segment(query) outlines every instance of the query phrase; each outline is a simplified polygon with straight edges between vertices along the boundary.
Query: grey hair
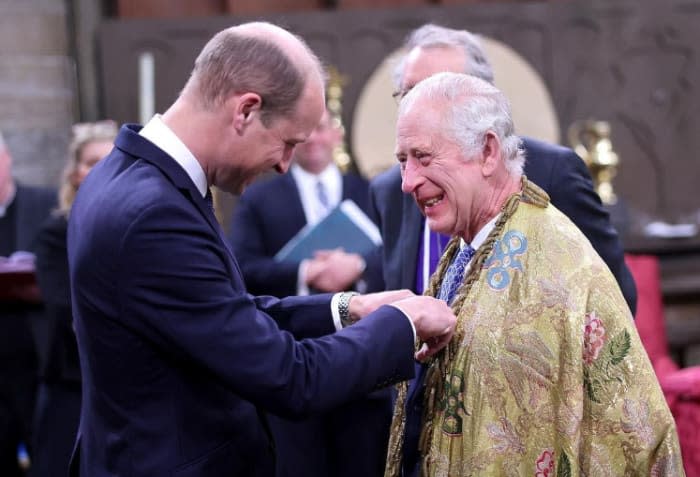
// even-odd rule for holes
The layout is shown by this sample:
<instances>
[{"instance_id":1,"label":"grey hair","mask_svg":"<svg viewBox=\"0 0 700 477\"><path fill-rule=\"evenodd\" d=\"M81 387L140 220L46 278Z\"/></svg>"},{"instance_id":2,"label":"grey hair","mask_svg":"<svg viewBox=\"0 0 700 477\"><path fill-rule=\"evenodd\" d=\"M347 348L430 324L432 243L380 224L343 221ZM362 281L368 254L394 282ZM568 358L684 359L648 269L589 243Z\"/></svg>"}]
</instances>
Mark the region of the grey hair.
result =
<instances>
[{"instance_id":1,"label":"grey hair","mask_svg":"<svg viewBox=\"0 0 700 477\"><path fill-rule=\"evenodd\" d=\"M439 73L420 82L404 97L399 106L399 118L407 113L419 100L426 101L430 104L444 105L445 111L442 121L449 138L459 145L467 158L474 158L483 149L487 132L492 132L499 139L505 166L511 176L516 177L522 175L524 160L524 153L522 149L522 141L515 133L509 102L504 94L492 85L476 77L459 73Z\"/></svg>"},{"instance_id":2,"label":"grey hair","mask_svg":"<svg viewBox=\"0 0 700 477\"><path fill-rule=\"evenodd\" d=\"M184 90L195 89L205 109L220 107L232 94L244 92L254 92L260 95L262 99L261 118L267 126L273 118L287 116L293 112L311 71L300 69L277 43L266 38L262 35L251 34L257 26L262 30L280 28L268 23L258 23L244 24L242 29L235 26L217 33L205 46L196 59L194 68ZM290 33L300 42L317 68L320 75L322 71L320 61L301 38Z\"/></svg>"},{"instance_id":3,"label":"grey hair","mask_svg":"<svg viewBox=\"0 0 700 477\"><path fill-rule=\"evenodd\" d=\"M401 87L408 53L415 48L448 47L454 47L463 49L466 58L465 73L478 77L492 84L495 80L492 68L481 45L480 37L467 31L448 28L432 24L427 24L410 33L403 46L406 51L395 67L393 74L393 80L397 89Z\"/></svg>"},{"instance_id":4,"label":"grey hair","mask_svg":"<svg viewBox=\"0 0 700 477\"><path fill-rule=\"evenodd\" d=\"M0 152L7 150L7 147L2 133L0 130Z\"/></svg>"}]
</instances>

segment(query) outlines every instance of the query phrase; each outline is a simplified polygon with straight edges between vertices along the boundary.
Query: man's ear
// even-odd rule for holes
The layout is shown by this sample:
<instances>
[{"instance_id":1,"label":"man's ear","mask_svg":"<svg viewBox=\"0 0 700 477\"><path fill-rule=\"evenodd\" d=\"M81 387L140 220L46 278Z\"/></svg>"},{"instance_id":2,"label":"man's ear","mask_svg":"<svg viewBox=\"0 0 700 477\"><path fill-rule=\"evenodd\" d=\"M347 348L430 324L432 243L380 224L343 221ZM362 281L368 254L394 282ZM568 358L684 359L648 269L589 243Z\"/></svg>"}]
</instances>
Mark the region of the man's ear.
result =
<instances>
[{"instance_id":1,"label":"man's ear","mask_svg":"<svg viewBox=\"0 0 700 477\"><path fill-rule=\"evenodd\" d=\"M252 123L255 118L259 114L262 107L262 99L259 94L250 92L237 95L232 98L232 103L230 107L233 109L233 124L237 131L241 131L246 127Z\"/></svg>"},{"instance_id":2,"label":"man's ear","mask_svg":"<svg viewBox=\"0 0 700 477\"><path fill-rule=\"evenodd\" d=\"M487 131L485 136L480 158L482 174L486 177L490 177L496 169L501 159L501 151L500 142L497 136L491 131Z\"/></svg>"}]
</instances>

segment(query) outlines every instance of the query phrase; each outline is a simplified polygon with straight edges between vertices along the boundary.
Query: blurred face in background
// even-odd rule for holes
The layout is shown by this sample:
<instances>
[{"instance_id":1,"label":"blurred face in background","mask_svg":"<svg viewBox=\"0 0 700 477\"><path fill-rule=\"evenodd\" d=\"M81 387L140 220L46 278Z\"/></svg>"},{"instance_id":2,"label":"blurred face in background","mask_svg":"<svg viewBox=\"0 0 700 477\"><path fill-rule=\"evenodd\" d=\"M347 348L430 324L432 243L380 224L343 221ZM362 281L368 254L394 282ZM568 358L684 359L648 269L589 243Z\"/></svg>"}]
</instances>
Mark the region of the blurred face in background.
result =
<instances>
[{"instance_id":1,"label":"blurred face in background","mask_svg":"<svg viewBox=\"0 0 700 477\"><path fill-rule=\"evenodd\" d=\"M79 150L78 159L75 169L72 175L72 184L77 189L93 167L110 152L113 146L113 142L108 140L94 140L85 143Z\"/></svg>"},{"instance_id":2,"label":"blurred face in background","mask_svg":"<svg viewBox=\"0 0 700 477\"><path fill-rule=\"evenodd\" d=\"M12 177L12 159L8 151L4 147L0 146L0 203L4 203L6 196L11 192L13 180Z\"/></svg>"},{"instance_id":3,"label":"blurred face in background","mask_svg":"<svg viewBox=\"0 0 700 477\"><path fill-rule=\"evenodd\" d=\"M327 109L323 115L320 122L306 141L298 145L294 153L294 161L307 172L314 174L319 174L332 162L333 158L332 154L334 148L340 144L342 140L342 133L339 128L335 125Z\"/></svg>"}]
</instances>

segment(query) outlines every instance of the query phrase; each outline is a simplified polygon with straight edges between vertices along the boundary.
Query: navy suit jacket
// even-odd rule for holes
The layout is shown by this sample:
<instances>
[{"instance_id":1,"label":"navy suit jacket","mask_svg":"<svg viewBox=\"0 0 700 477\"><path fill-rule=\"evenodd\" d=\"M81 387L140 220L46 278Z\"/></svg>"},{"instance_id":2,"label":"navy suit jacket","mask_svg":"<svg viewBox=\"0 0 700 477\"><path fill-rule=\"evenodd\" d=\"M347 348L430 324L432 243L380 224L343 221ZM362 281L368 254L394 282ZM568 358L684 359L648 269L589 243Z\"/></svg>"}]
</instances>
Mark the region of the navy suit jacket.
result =
<instances>
[{"instance_id":1,"label":"navy suit jacket","mask_svg":"<svg viewBox=\"0 0 700 477\"><path fill-rule=\"evenodd\" d=\"M261 410L294 417L328 410L347 400L413 375L413 336L410 325L399 310L386 305L353 326L334 333L329 306L331 295L282 299L248 295L238 267L212 211L183 169L168 155L137 133L139 126L123 126L110 155L98 164L83 182L71 212L68 233L68 250L75 329L80 353L83 390L81 421L70 474L94 477L119 475L178 476L273 476L274 469L273 449ZM321 337L298 342L277 324L300 336Z\"/></svg>"},{"instance_id":2,"label":"navy suit jacket","mask_svg":"<svg viewBox=\"0 0 700 477\"><path fill-rule=\"evenodd\" d=\"M0 234L0 256L8 256L16 251L32 251L36 236L44 220L48 217L51 210L56 204L56 191L47 188L28 186L16 183L16 191L14 200L6 212L6 216L0 219L4 221L7 220L12 222L1 228L8 235Z\"/></svg>"},{"instance_id":3,"label":"navy suit jacket","mask_svg":"<svg viewBox=\"0 0 700 477\"><path fill-rule=\"evenodd\" d=\"M549 194L552 203L578 226L613 273L633 314L636 309L636 287L630 272L624 262L623 250L616 231L611 225L609 216L593 187L590 175L584 163L571 149L546 143L525 137L523 143L526 159L524 174ZM400 171L398 165L376 177L370 185L371 214L380 227L383 241L383 275L387 289L415 288L416 267L423 220L420 212L411 196L402 193Z\"/></svg>"},{"instance_id":4,"label":"navy suit jacket","mask_svg":"<svg viewBox=\"0 0 700 477\"><path fill-rule=\"evenodd\" d=\"M254 294L268 294L281 297L297 295L297 287L299 262L276 262L273 257L290 239L306 225L306 219L297 185L291 173L258 182L250 186L241 196L236 206L231 224L230 236L232 245L250 292ZM351 199L365 212L369 214L369 197L367 181L355 174L344 174L342 180L342 200ZM379 288L376 283L381 280L381 259L378 254L369 254L364 257L367 265L363 278L373 290Z\"/></svg>"}]
</instances>

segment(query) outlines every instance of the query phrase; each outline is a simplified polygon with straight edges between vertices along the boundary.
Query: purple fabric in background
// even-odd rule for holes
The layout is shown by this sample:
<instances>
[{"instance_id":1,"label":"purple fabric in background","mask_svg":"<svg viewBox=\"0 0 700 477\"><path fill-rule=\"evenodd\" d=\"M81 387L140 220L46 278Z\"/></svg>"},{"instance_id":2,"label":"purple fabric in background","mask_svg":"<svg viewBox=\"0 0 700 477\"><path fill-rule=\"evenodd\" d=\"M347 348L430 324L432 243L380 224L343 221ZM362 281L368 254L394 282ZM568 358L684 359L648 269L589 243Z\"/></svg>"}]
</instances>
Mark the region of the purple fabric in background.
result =
<instances>
[{"instance_id":1,"label":"purple fabric in background","mask_svg":"<svg viewBox=\"0 0 700 477\"><path fill-rule=\"evenodd\" d=\"M449 236L430 231L429 237L430 243L429 271L430 275L434 272L445 248L450 239ZM419 242L418 255L418 259L416 263L416 271L415 290L417 294L422 294L424 290L423 287L424 280L423 273L424 247L424 234L425 220L423 220L423 225L421 228L421 237Z\"/></svg>"}]
</instances>

